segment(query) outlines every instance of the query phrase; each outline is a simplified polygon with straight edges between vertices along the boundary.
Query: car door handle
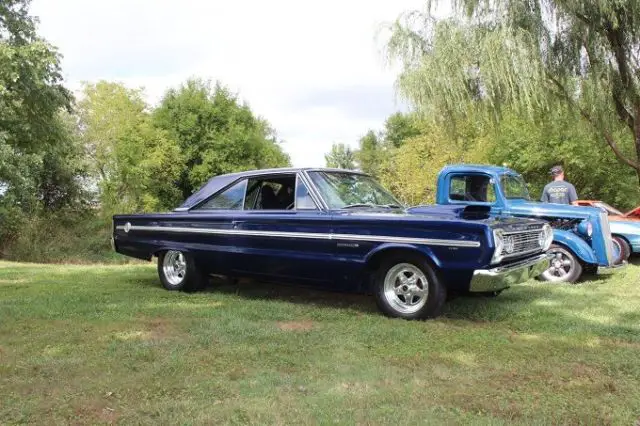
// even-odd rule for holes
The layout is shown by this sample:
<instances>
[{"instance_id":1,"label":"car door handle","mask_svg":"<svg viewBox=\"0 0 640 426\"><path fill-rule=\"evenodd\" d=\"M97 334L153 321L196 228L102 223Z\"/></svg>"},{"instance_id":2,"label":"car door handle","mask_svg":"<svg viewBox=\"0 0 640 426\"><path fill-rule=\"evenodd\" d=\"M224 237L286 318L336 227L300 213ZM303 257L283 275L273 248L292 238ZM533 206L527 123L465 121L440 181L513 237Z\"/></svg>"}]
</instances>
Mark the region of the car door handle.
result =
<instances>
[{"instance_id":1,"label":"car door handle","mask_svg":"<svg viewBox=\"0 0 640 426\"><path fill-rule=\"evenodd\" d=\"M231 224L232 224L232 228L236 229L237 228L246 222L244 221L232 221Z\"/></svg>"}]
</instances>

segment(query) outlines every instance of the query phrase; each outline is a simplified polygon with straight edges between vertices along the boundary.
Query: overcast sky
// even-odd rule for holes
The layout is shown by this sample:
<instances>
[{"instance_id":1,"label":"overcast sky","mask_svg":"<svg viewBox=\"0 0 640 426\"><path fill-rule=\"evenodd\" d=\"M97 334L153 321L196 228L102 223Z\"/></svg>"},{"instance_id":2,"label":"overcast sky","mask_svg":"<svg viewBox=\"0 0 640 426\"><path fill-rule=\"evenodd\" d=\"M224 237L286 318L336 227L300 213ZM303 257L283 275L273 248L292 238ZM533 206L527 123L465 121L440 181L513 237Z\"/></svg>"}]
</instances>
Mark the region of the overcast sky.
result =
<instances>
[{"instance_id":1,"label":"overcast sky","mask_svg":"<svg viewBox=\"0 0 640 426\"><path fill-rule=\"evenodd\" d=\"M100 1L76 0L33 0L31 12L40 18L39 34L58 47L63 56L63 69L69 88L76 89L81 81L109 80L122 82L131 87L144 87L150 103L157 102L167 88L177 86L191 76L220 80L247 101L254 111L268 120L275 128L295 166L324 166L324 156L333 142L342 142L357 146L357 141L369 128L380 129L387 115L404 108L396 98L393 85L397 72L386 67L381 52L382 45L375 37L380 24L393 20L403 11L421 8L425 0L326 0L322 2L271 0L240 0L230 1L208 0L122 0Z\"/></svg>"}]
</instances>

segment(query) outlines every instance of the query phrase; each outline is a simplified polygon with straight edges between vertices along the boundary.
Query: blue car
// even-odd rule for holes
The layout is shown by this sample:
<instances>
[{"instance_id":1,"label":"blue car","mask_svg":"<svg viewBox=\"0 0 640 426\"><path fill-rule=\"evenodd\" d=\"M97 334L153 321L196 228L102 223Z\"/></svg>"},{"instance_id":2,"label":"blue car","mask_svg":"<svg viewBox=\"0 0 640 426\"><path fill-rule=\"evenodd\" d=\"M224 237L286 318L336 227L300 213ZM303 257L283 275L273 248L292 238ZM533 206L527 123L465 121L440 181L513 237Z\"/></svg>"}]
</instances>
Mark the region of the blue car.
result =
<instances>
[{"instance_id":1,"label":"blue car","mask_svg":"<svg viewBox=\"0 0 640 426\"><path fill-rule=\"evenodd\" d=\"M157 257L157 270L163 286L169 290L193 291L202 287L210 274L316 286L332 290L373 293L381 311L390 316L411 319L435 317L440 313L448 292L461 291L494 295L506 288L538 275L547 268L549 261L547 252L553 237L552 228L542 220L518 218L489 218L487 209L463 206L455 208L433 206L419 211L405 208L370 176L358 172L335 169L296 169L291 168L251 171L214 177L171 213L114 215L112 245L116 251L124 255L147 260Z\"/></svg>"}]
</instances>

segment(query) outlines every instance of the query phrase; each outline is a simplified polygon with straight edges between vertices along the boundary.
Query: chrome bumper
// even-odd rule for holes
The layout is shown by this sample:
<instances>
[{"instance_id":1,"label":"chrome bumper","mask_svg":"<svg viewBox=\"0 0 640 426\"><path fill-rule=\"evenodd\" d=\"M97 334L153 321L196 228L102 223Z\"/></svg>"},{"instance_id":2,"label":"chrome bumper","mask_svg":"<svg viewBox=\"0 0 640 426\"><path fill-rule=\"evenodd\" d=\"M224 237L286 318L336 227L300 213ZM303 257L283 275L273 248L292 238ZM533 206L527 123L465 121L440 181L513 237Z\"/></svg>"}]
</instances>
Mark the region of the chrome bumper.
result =
<instances>
[{"instance_id":1,"label":"chrome bumper","mask_svg":"<svg viewBox=\"0 0 640 426\"><path fill-rule=\"evenodd\" d=\"M543 253L534 258L508 265L486 270L475 270L469 288L469 292L486 292L502 290L515 284L521 283L538 276L548 269L550 260L552 256L551 254Z\"/></svg>"}]
</instances>

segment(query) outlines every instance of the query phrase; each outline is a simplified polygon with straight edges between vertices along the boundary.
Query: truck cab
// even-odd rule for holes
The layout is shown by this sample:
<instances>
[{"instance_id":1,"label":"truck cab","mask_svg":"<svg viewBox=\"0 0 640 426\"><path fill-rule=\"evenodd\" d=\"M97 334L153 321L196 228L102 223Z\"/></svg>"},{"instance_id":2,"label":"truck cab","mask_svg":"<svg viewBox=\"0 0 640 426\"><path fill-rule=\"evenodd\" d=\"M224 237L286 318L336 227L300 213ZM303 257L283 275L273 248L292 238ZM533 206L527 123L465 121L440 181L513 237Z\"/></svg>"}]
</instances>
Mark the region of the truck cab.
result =
<instances>
[{"instance_id":1,"label":"truck cab","mask_svg":"<svg viewBox=\"0 0 640 426\"><path fill-rule=\"evenodd\" d=\"M619 266L623 263L620 248L612 238L607 214L598 208L544 203L531 200L525 180L514 170L499 166L459 164L444 167L440 172L437 179L436 204L443 206L477 205L489 207L492 215L537 218L548 221L554 229L554 240L549 252L553 254L549 268L540 275L541 280L556 282L575 282L586 272L595 272L600 268L609 268ZM523 242L513 241L516 245Z\"/></svg>"}]
</instances>

